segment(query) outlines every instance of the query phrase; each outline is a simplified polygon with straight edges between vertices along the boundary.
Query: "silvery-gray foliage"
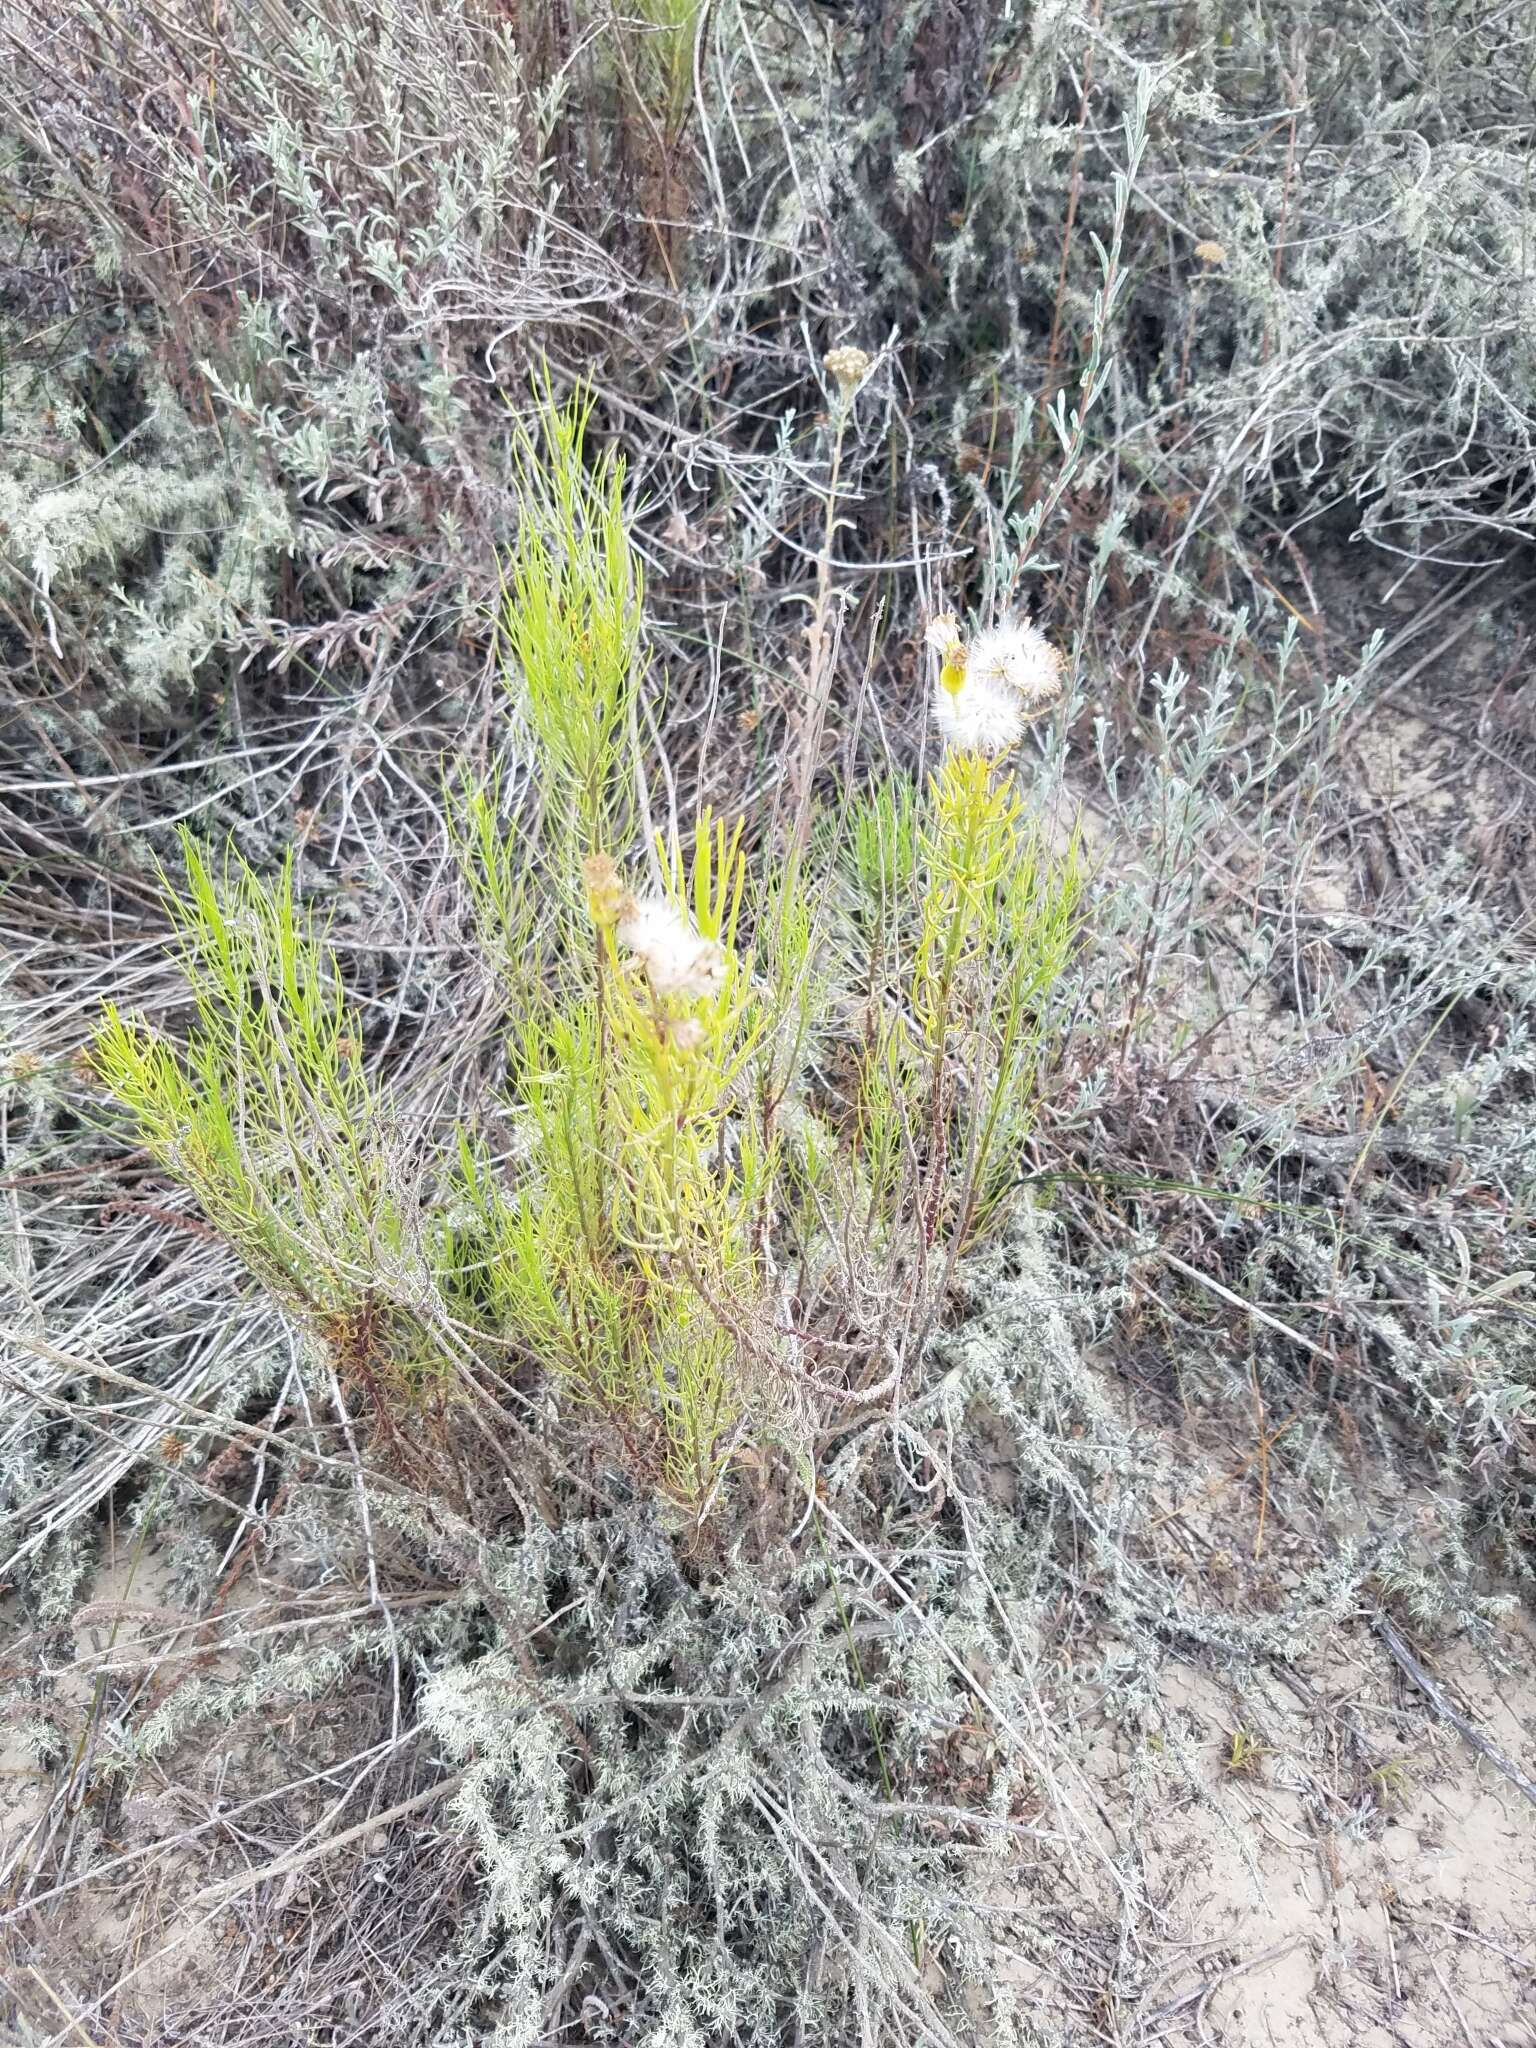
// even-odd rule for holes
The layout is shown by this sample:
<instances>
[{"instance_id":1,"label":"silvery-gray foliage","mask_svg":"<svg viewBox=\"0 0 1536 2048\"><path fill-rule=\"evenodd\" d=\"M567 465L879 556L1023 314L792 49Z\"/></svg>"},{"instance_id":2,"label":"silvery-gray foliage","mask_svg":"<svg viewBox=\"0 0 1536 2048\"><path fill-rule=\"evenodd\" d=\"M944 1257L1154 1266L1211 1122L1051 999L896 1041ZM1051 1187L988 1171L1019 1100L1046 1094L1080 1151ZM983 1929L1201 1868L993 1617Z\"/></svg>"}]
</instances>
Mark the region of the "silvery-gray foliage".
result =
<instances>
[{"instance_id":1,"label":"silvery-gray foliage","mask_svg":"<svg viewBox=\"0 0 1536 2048\"><path fill-rule=\"evenodd\" d=\"M335 1769L313 1805L277 1806L261 1855L353 1821L352 1776L385 1808L462 1769L455 1801L339 1858L308 1898L314 1967L183 2016L212 2039L534 2040L892 2042L1047 2038L999 1979L993 1938L1036 1960L1068 1952L1077 1905L1117 1926L1138 1879L1102 1857L1052 1647L1096 1639L1102 1701L1134 1727L1169 1645L1229 1668L1281 1656L1368 1593L1425 1622L1481 1614L1485 1561L1527 1570L1536 1516L1536 1362L1520 1282L1533 1190L1528 863L1532 717L1507 612L1476 622L1488 674L1514 677L1491 728L1443 675L1444 592L1469 612L1499 589L1439 572L1516 556L1533 509L1532 22L1515 0L1296 0L705 8L686 56L698 103L670 142L632 101L608 14L452 0L165 8L19 0L0 22L4 459L0 469L0 821L8 950L0 1039L6 1226L0 1572L47 1651L3 1683L23 1741L52 1765L53 1826L26 1882L68 1884L114 1854L115 1801L192 1753L202 1801ZM1071 705L1027 773L1041 808L1086 803L1100 879L1046 1086L1034 1199L1060 1212L1048 1244L1028 1206L1006 1251L973 1271L897 1415L855 1419L814 1476L719 1559L688 1559L650 1505L544 1475L537 1398L509 1393L519 1429L419 1496L393 1472L354 1473L328 1390L233 1265L120 1146L69 1063L108 993L178 1024L149 868L183 818L268 864L292 847L416 1129L470 1119L505 1051L453 874L440 796L443 763L517 782L518 741L486 683L499 549L515 543L507 413L537 374L594 384L604 429L627 452L659 654L643 746L666 752L656 800L761 811L795 733L826 444L818 351L839 340L877 353L843 469L848 603L828 777L919 750L911 629L928 600L993 605L1016 591L1021 533L1060 473L1083 364L1100 344L1106 374L1021 593L1072 661ZM1288 1498L1347 1500L1355 1435L1406 1481L1429 1473L1443 1510L1435 1549L1393 1520L1310 1568L1278 1611L1237 1618L1165 1572L1148 1530L1185 1475L1154 1470L1113 1363L1133 1326L1180 1418L1295 1407ZM225 1669L179 1638L163 1691L107 1683L82 1772L67 1622L108 1550L146 1531L201 1616L258 1555L274 1604ZM1376 856L1356 751L1410 663L1430 662L1431 713L1462 721L1460 805L1491 750L1508 782L1476 835L1460 814L1410 861ZM1317 633L1328 552L1353 533L1428 565L1401 636L1366 649ZM240 1905L253 1954L287 1908L281 1877ZM1117 207L1125 225L1122 289L1095 309ZM198 1881L259 1853L221 1828ZM1140 85L1149 118L1133 179L1123 129ZM224 1478L209 1473L240 1426L259 1433ZM997 1984L996 2010L971 2011L955 1986ZM999 1919L997 1885L1044 1908ZM1140 1757L1126 1798L1163 1797Z\"/></svg>"}]
</instances>

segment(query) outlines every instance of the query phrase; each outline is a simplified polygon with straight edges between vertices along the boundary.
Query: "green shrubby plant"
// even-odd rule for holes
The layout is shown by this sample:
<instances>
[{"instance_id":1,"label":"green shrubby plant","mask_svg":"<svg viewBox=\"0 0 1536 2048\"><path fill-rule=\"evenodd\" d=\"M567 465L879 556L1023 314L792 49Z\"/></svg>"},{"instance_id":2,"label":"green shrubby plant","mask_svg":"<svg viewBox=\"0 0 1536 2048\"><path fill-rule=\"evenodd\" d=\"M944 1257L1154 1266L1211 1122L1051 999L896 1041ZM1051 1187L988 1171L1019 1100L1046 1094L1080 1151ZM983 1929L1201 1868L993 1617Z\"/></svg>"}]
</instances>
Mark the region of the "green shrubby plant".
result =
<instances>
[{"instance_id":1,"label":"green shrubby plant","mask_svg":"<svg viewBox=\"0 0 1536 2048\"><path fill-rule=\"evenodd\" d=\"M764 1393L777 1343L764 1314L762 1256L753 1244L769 1199L772 1164L747 1120L732 1120L753 1038L770 1024L734 944L745 868L737 840L700 826L689 889L641 903L623 893L611 860L590 856L586 876L593 923L589 984L580 995L525 1026L513 1060L513 1088L534 1132L525 1185L513 1194L485 1188L489 1295L505 1329L617 1428L636 1467L697 1511L710 1501L748 1398Z\"/></svg>"},{"instance_id":2,"label":"green shrubby plant","mask_svg":"<svg viewBox=\"0 0 1536 2048\"><path fill-rule=\"evenodd\" d=\"M502 619L507 655L520 688L521 705L537 741L551 835L566 866L613 841L627 827L643 585L626 520L623 500L624 466L611 449L602 452L589 472L584 460L592 398L557 407L547 392L540 409L543 445L519 422L513 428L517 450L518 541L506 573Z\"/></svg>"},{"instance_id":3,"label":"green shrubby plant","mask_svg":"<svg viewBox=\"0 0 1536 2048\"><path fill-rule=\"evenodd\" d=\"M269 883L232 855L216 870L190 834L184 834L185 887L165 890L195 1017L183 1051L110 1003L94 1044L94 1065L156 1161L193 1194L208 1223L239 1253L263 1287L320 1340L327 1357L364 1390L407 1402L443 1364L419 1313L432 1290L411 1154L366 1066L362 1026L311 914L296 904L291 862Z\"/></svg>"},{"instance_id":4,"label":"green shrubby plant","mask_svg":"<svg viewBox=\"0 0 1536 2048\"><path fill-rule=\"evenodd\" d=\"M143 1139L271 1291L375 1399L405 1398L477 1335L527 1358L612 1428L634 1470L699 1518L714 1503L734 1451L755 1433L833 1402L887 1399L912 1371L962 1255L995 1219L1017 1174L1050 992L1066 963L1083 875L1076 847L1050 855L1005 758L1060 686L1056 656L1034 628L1005 625L966 644L952 619L938 622L935 712L947 748L924 787L894 780L861 802L813 851L746 844L742 827L701 815L691 836L638 847L660 885L633 886L610 851L634 807L633 735L642 670L640 597L616 464L586 462L587 400L558 407L547 393L520 447L524 526L505 584L507 678L535 736L543 830L512 841L498 833L493 792L459 804L459 844L479 924L514 1005L505 1113L524 1134L510 1177L462 1130L447 1215L433 1212L431 1162L403 1163L385 1102L365 1073L361 1026L310 918L295 906L291 864L270 887L236 862L219 879L188 837L186 894L169 896L197 1016L185 1054L110 1008L95 1060ZM526 968L536 871L554 884L553 942L543 986ZM818 929L808 916L812 872L838 908ZM819 1087L812 1062L840 1057L846 1084ZM794 1252L817 1278L793 1282L782 1264Z\"/></svg>"},{"instance_id":5,"label":"green shrubby plant","mask_svg":"<svg viewBox=\"0 0 1536 2048\"><path fill-rule=\"evenodd\" d=\"M618 38L618 47L635 52L630 77L645 112L656 122L666 147L673 147L691 109L694 51L704 0L639 0L627 19L628 33Z\"/></svg>"}]
</instances>

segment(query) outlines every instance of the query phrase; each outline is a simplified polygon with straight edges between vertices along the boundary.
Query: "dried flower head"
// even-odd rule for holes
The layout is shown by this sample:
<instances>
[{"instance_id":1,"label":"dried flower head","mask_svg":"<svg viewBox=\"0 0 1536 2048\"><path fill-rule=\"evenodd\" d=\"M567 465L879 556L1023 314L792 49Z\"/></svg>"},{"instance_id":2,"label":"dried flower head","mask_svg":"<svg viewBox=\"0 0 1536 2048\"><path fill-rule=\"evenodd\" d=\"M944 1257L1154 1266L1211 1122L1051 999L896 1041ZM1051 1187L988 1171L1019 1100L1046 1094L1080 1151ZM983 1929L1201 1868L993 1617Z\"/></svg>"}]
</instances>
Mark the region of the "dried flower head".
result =
<instances>
[{"instance_id":1,"label":"dried flower head","mask_svg":"<svg viewBox=\"0 0 1536 2048\"><path fill-rule=\"evenodd\" d=\"M936 615L928 622L924 636L926 645L946 660L956 651L963 651L963 641L955 615L947 611Z\"/></svg>"},{"instance_id":2,"label":"dried flower head","mask_svg":"<svg viewBox=\"0 0 1536 2048\"><path fill-rule=\"evenodd\" d=\"M1194 247L1193 253L1200 262L1208 267L1217 267L1227 263L1227 251L1221 243L1208 239L1198 242Z\"/></svg>"},{"instance_id":3,"label":"dried flower head","mask_svg":"<svg viewBox=\"0 0 1536 2048\"><path fill-rule=\"evenodd\" d=\"M997 680L963 673L959 689L952 689L942 682L934 695L934 719L945 744L953 750L993 755L1004 753L1021 738L1025 722L1017 696Z\"/></svg>"},{"instance_id":4,"label":"dried flower head","mask_svg":"<svg viewBox=\"0 0 1536 2048\"><path fill-rule=\"evenodd\" d=\"M968 678L1000 684L1013 692L1027 711L1043 706L1062 693L1060 656L1035 626L1023 621L1006 621L976 637L970 648L965 669Z\"/></svg>"},{"instance_id":5,"label":"dried flower head","mask_svg":"<svg viewBox=\"0 0 1536 2048\"><path fill-rule=\"evenodd\" d=\"M619 907L616 928L619 941L639 959L653 991L658 996L700 997L716 992L724 981L725 955L720 945L701 936L675 906L663 899L626 897Z\"/></svg>"},{"instance_id":6,"label":"dried flower head","mask_svg":"<svg viewBox=\"0 0 1536 2048\"><path fill-rule=\"evenodd\" d=\"M619 916L626 895L617 866L611 856L597 851L583 859L582 868L589 913L594 923L601 928L612 926Z\"/></svg>"},{"instance_id":7,"label":"dried flower head","mask_svg":"<svg viewBox=\"0 0 1536 2048\"><path fill-rule=\"evenodd\" d=\"M940 656L941 667L934 708L935 720L947 744L955 749L993 754L1004 751L1018 740L1028 719L1062 692L1060 657L1038 629L1026 622L1007 620L965 643L953 614L943 613L932 619L924 632L927 646Z\"/></svg>"},{"instance_id":8,"label":"dried flower head","mask_svg":"<svg viewBox=\"0 0 1536 2048\"><path fill-rule=\"evenodd\" d=\"M690 1055L700 1049L705 1042L707 1035L704 1025L696 1018L684 1017L669 1021L666 1030L666 1040L674 1050L685 1055Z\"/></svg>"},{"instance_id":9,"label":"dried flower head","mask_svg":"<svg viewBox=\"0 0 1536 2048\"><path fill-rule=\"evenodd\" d=\"M871 359L866 352L855 346L844 345L829 350L823 357L824 367L837 383L841 396L845 403L851 398L870 370Z\"/></svg>"}]
</instances>

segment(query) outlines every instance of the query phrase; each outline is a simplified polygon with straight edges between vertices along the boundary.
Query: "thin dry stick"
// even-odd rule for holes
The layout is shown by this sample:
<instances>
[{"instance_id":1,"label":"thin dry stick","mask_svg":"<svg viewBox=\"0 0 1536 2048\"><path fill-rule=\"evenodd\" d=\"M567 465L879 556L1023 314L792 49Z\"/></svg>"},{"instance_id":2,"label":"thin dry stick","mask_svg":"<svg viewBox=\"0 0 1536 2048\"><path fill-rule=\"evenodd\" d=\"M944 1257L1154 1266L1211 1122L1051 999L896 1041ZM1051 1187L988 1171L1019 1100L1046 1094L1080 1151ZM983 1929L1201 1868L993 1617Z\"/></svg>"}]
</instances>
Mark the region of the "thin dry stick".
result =
<instances>
[{"instance_id":1,"label":"thin dry stick","mask_svg":"<svg viewBox=\"0 0 1536 2048\"><path fill-rule=\"evenodd\" d=\"M1300 1945L1300 1936L1275 1945L1253 1957L1235 1964L1145 2016L1147 2024L1170 2016L1192 2005L1201 2004L1222 1984L1233 1978L1250 1973L1282 1958Z\"/></svg>"},{"instance_id":2,"label":"thin dry stick","mask_svg":"<svg viewBox=\"0 0 1536 2048\"><path fill-rule=\"evenodd\" d=\"M1234 1470L1212 1481L1199 1492L1185 1497L1177 1505L1154 1518L1149 1525L1153 1529L1157 1529L1182 1516L1189 1510L1212 1498L1242 1477L1259 1455L1257 1448L1236 1466ZM1266 1453L1300 1420L1299 1411L1293 1413L1283 1424L1266 1434L1263 1440Z\"/></svg>"},{"instance_id":3,"label":"thin dry stick","mask_svg":"<svg viewBox=\"0 0 1536 2048\"><path fill-rule=\"evenodd\" d=\"M1051 396L1058 356L1068 269L1081 190L1081 177L1088 102L1093 72L1094 46L1091 42L1085 56L1067 204L1063 229L1061 259L1049 341L1042 399L1048 401ZM1093 0L1092 25L1096 30L1101 22L1103 0Z\"/></svg>"},{"instance_id":4,"label":"thin dry stick","mask_svg":"<svg viewBox=\"0 0 1536 2048\"><path fill-rule=\"evenodd\" d=\"M1256 1354L1251 1354L1250 1367L1257 1422L1257 1443L1254 1455L1258 1467L1259 1507L1254 1549L1254 1561L1261 1557L1268 1500L1268 1453L1273 1440L1266 1430L1262 1397L1259 1385Z\"/></svg>"},{"instance_id":5,"label":"thin dry stick","mask_svg":"<svg viewBox=\"0 0 1536 2048\"><path fill-rule=\"evenodd\" d=\"M1278 289L1282 284L1290 209L1297 172L1298 116L1305 102L1305 44L1299 35L1293 39L1292 52L1295 69L1286 69L1283 73L1289 112L1286 154L1282 183L1281 201L1272 266L1273 282ZM1271 332L1267 318L1261 348L1261 361L1268 361L1271 345Z\"/></svg>"},{"instance_id":6,"label":"thin dry stick","mask_svg":"<svg viewBox=\"0 0 1536 2048\"><path fill-rule=\"evenodd\" d=\"M189 1906L222 1905L272 1879L293 1875L358 1840L448 1796L459 1787L468 1773L460 1771L385 1811L370 1816L335 1835L298 1852L288 1852L265 1865L204 1889L190 1900Z\"/></svg>"},{"instance_id":7,"label":"thin dry stick","mask_svg":"<svg viewBox=\"0 0 1536 2048\"><path fill-rule=\"evenodd\" d=\"M233 1899L271 1877L304 1868L353 1840L425 1806L455 1789L465 1774L460 1772L382 1814L378 1814L297 1856L290 1854L238 1879L206 1890L189 1902L189 1908L206 1904L207 1910L197 1919L187 1919L167 1943L124 1973L86 2010L85 2019L92 2019L128 1985L170 1954L196 1940L225 1910Z\"/></svg>"},{"instance_id":8,"label":"thin dry stick","mask_svg":"<svg viewBox=\"0 0 1536 2048\"><path fill-rule=\"evenodd\" d=\"M1439 1961L1421 1935L1415 1930L1417 1939L1442 1989L1456 2019L1468 2048L1480 2048L1456 1999L1449 1982L1441 1969Z\"/></svg>"},{"instance_id":9,"label":"thin dry stick","mask_svg":"<svg viewBox=\"0 0 1536 2048\"><path fill-rule=\"evenodd\" d=\"M1530 1967L1521 1955L1476 1930L1458 1925L1428 1913L1417 1916L1462 1939L1471 1941L1485 1947L1522 1970Z\"/></svg>"},{"instance_id":10,"label":"thin dry stick","mask_svg":"<svg viewBox=\"0 0 1536 2048\"><path fill-rule=\"evenodd\" d=\"M1158 1255L1176 1270L1226 1301L1329 1364L1336 1365L1337 1361L1330 1351L1291 1326L1163 1248L1158 1248Z\"/></svg>"},{"instance_id":11,"label":"thin dry stick","mask_svg":"<svg viewBox=\"0 0 1536 2048\"><path fill-rule=\"evenodd\" d=\"M28 1970L48 1999L63 2017L70 2032L70 2038L76 2038L87 2043L90 2048L90 2037L57 1994L33 1965L27 1964Z\"/></svg>"},{"instance_id":12,"label":"thin dry stick","mask_svg":"<svg viewBox=\"0 0 1536 2048\"><path fill-rule=\"evenodd\" d=\"M825 522L822 548L817 563L817 587L808 634L808 702L801 737L796 810L790 845L795 857L804 847L809 830L810 808L816 764L833 684L840 633L833 617L833 550L838 523L837 507L844 440L853 405L853 391L838 389L831 456L825 500Z\"/></svg>"},{"instance_id":13,"label":"thin dry stick","mask_svg":"<svg viewBox=\"0 0 1536 2048\"><path fill-rule=\"evenodd\" d=\"M1372 1619L1385 1645L1404 1672L1426 1696L1437 1711L1459 1731L1465 1740L1536 1806L1536 1784L1463 1714L1450 1701L1446 1693L1415 1656L1388 1615L1379 1608Z\"/></svg>"},{"instance_id":14,"label":"thin dry stick","mask_svg":"<svg viewBox=\"0 0 1536 2048\"><path fill-rule=\"evenodd\" d=\"M381 1761L415 1736L412 1730L400 1742L382 1743L336 1765L306 1775L246 1799L178 1833L122 1853L40 1893L33 1893L20 1905L0 1914L0 1929L14 1925L26 1915L60 1897L108 1877L119 1870L170 1848L180 1849L265 1804L271 1804L336 1776L342 1769L375 1759Z\"/></svg>"},{"instance_id":15,"label":"thin dry stick","mask_svg":"<svg viewBox=\"0 0 1536 2048\"><path fill-rule=\"evenodd\" d=\"M299 1444L275 1431L241 1421L187 1401L154 1384L118 1371L99 1361L64 1352L33 1333L6 1328L0 1331L0 1338L64 1368L152 1399L185 1417L206 1426L211 1434L237 1438L252 1446L273 1446L316 1468L339 1472L351 1481L356 1477L353 1463ZM27 1382L19 1374L6 1376L31 1398L73 1416L75 1406ZM409 1499L411 1490L385 1473L373 1473L369 1481L377 1488Z\"/></svg>"}]
</instances>

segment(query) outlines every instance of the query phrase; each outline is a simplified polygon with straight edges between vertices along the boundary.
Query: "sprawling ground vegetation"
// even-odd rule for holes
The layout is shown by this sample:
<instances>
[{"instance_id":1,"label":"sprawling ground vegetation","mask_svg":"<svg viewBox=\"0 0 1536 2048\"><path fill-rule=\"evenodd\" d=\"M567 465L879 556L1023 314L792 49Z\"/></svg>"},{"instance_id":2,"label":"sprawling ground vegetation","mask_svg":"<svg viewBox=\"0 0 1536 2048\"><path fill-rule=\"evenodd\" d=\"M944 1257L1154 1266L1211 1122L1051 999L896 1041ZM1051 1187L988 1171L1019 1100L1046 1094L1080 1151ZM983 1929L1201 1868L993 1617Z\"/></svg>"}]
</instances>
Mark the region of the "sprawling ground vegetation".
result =
<instances>
[{"instance_id":1,"label":"sprawling ground vegetation","mask_svg":"<svg viewBox=\"0 0 1536 2048\"><path fill-rule=\"evenodd\" d=\"M0 1180L7 1211L0 1314L0 2028L27 2042L602 2044L670 2048L1198 2040L1208 1993L1164 1884L1154 1828L1195 1779L1161 1680L1170 1661L1250 1686L1349 1625L1530 1801L1534 1778L1436 1684L1437 1643L1500 1657L1536 1548L1533 523L1536 519L1536 26L1516 0L846 0L319 0L14 0L0 14ZM1333 1789L1306 1810L1332 1848L1389 1831L1403 1766L1359 1717L1328 1725ZM1244 1723L1223 1768L1238 1780L1271 1753ZM1088 1725L1113 1728L1125 1769L1105 1780Z\"/></svg>"}]
</instances>

